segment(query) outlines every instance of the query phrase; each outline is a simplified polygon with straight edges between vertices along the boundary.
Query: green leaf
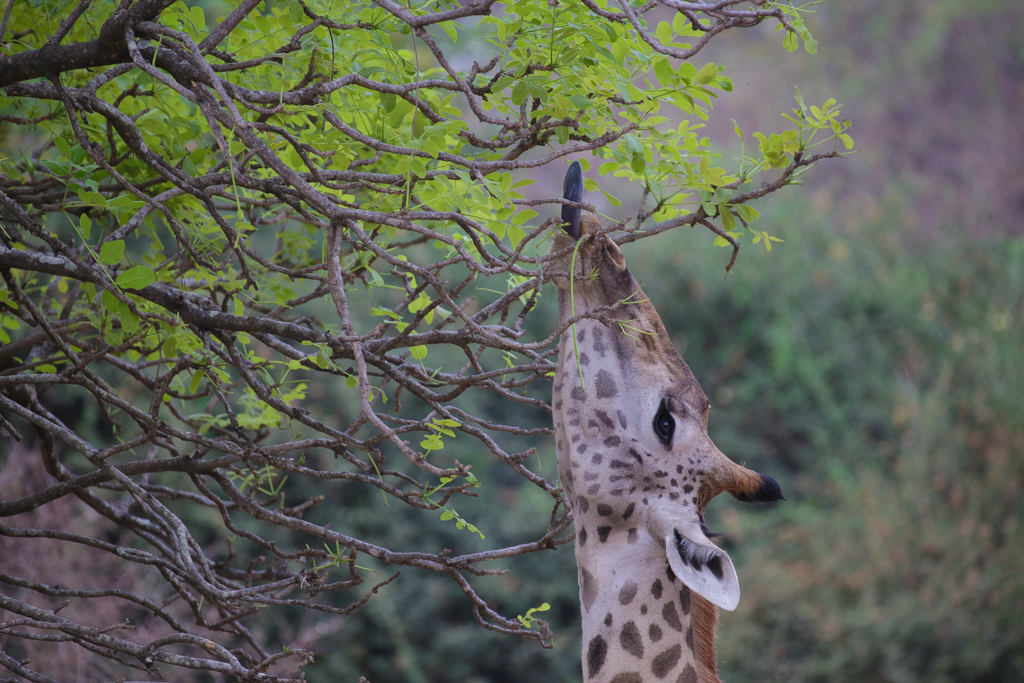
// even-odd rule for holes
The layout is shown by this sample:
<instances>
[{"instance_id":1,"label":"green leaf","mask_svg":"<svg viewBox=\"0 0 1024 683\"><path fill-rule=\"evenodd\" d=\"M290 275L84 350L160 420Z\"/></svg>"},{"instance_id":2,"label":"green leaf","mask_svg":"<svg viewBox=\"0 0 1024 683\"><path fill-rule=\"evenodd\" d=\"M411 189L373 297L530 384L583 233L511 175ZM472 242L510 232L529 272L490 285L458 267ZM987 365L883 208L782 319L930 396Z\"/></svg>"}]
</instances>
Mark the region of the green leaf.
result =
<instances>
[{"instance_id":1,"label":"green leaf","mask_svg":"<svg viewBox=\"0 0 1024 683\"><path fill-rule=\"evenodd\" d=\"M104 289L102 293L101 300L107 311L116 315L120 313L120 301L108 290ZM170 356L170 353L166 354Z\"/></svg>"},{"instance_id":2,"label":"green leaf","mask_svg":"<svg viewBox=\"0 0 1024 683\"><path fill-rule=\"evenodd\" d=\"M538 212L531 209L524 209L511 217L511 222L515 225L521 225L527 221L539 215Z\"/></svg>"},{"instance_id":3,"label":"green leaf","mask_svg":"<svg viewBox=\"0 0 1024 683\"><path fill-rule=\"evenodd\" d=\"M110 242L106 242L101 246L99 258L100 262L105 265L113 265L120 262L123 257L125 247L125 243L122 239Z\"/></svg>"},{"instance_id":4,"label":"green leaf","mask_svg":"<svg viewBox=\"0 0 1024 683\"><path fill-rule=\"evenodd\" d=\"M734 207L745 220L749 223L755 222L759 217L759 211L746 204L742 204Z\"/></svg>"},{"instance_id":5,"label":"green leaf","mask_svg":"<svg viewBox=\"0 0 1024 683\"><path fill-rule=\"evenodd\" d=\"M667 22L660 22L657 27L656 32L657 37L660 42L665 45L669 45L672 41L674 37L674 33L671 25Z\"/></svg>"},{"instance_id":6,"label":"green leaf","mask_svg":"<svg viewBox=\"0 0 1024 683\"><path fill-rule=\"evenodd\" d=\"M189 15L191 20L195 25L198 30L202 31L205 27L205 18L203 10L201 7L191 7L189 10Z\"/></svg>"},{"instance_id":7,"label":"green leaf","mask_svg":"<svg viewBox=\"0 0 1024 683\"><path fill-rule=\"evenodd\" d=\"M697 84L704 85L709 83L718 76L719 71L717 66L713 63L709 63L697 72L695 79Z\"/></svg>"},{"instance_id":8,"label":"green leaf","mask_svg":"<svg viewBox=\"0 0 1024 683\"><path fill-rule=\"evenodd\" d=\"M631 157L631 170L638 175L642 175L644 173L646 166L646 159L642 153L634 153Z\"/></svg>"},{"instance_id":9,"label":"green leaf","mask_svg":"<svg viewBox=\"0 0 1024 683\"><path fill-rule=\"evenodd\" d=\"M659 56L654 62L654 72L660 84L664 87L671 87L678 81L678 76L667 59Z\"/></svg>"},{"instance_id":10,"label":"green leaf","mask_svg":"<svg viewBox=\"0 0 1024 683\"><path fill-rule=\"evenodd\" d=\"M805 51L810 54L817 54L817 41L813 38L809 32L804 31L802 35L804 39L804 43Z\"/></svg>"},{"instance_id":11,"label":"green leaf","mask_svg":"<svg viewBox=\"0 0 1024 683\"><path fill-rule=\"evenodd\" d=\"M400 319L400 316L394 312L388 309L381 307L371 307L371 315L376 316L385 316L390 317L394 319Z\"/></svg>"},{"instance_id":12,"label":"green leaf","mask_svg":"<svg viewBox=\"0 0 1024 683\"><path fill-rule=\"evenodd\" d=\"M189 393L196 393L198 390L202 381L205 376L205 371L201 369L196 371L193 376L189 386Z\"/></svg>"},{"instance_id":13,"label":"green leaf","mask_svg":"<svg viewBox=\"0 0 1024 683\"><path fill-rule=\"evenodd\" d=\"M137 265L122 273L116 278L115 282L118 286L130 289L141 289L155 281L155 275L149 267L141 265Z\"/></svg>"},{"instance_id":14,"label":"green leaf","mask_svg":"<svg viewBox=\"0 0 1024 683\"><path fill-rule=\"evenodd\" d=\"M622 206L622 201L616 197L605 191L601 189L601 191L604 196L612 205L617 207Z\"/></svg>"},{"instance_id":15,"label":"green leaf","mask_svg":"<svg viewBox=\"0 0 1024 683\"><path fill-rule=\"evenodd\" d=\"M577 94L569 97L570 100L577 109L581 110L585 110L589 108L591 104L591 99L582 94Z\"/></svg>"},{"instance_id":16,"label":"green leaf","mask_svg":"<svg viewBox=\"0 0 1024 683\"><path fill-rule=\"evenodd\" d=\"M517 248L519 244L525 236L526 232L516 225L509 225L507 229L507 233L510 243L513 248Z\"/></svg>"},{"instance_id":17,"label":"green leaf","mask_svg":"<svg viewBox=\"0 0 1024 683\"><path fill-rule=\"evenodd\" d=\"M131 333L138 329L140 322L139 316L125 303L120 302L119 313L119 321L124 332Z\"/></svg>"},{"instance_id":18,"label":"green leaf","mask_svg":"<svg viewBox=\"0 0 1024 683\"><path fill-rule=\"evenodd\" d=\"M428 352L427 346L423 345L419 345L410 347L411 354L414 359L419 360L423 360L427 356Z\"/></svg>"},{"instance_id":19,"label":"green leaf","mask_svg":"<svg viewBox=\"0 0 1024 683\"><path fill-rule=\"evenodd\" d=\"M719 208L719 212L721 216L723 226L727 232L731 232L735 226L735 219L732 213L726 205L721 205Z\"/></svg>"},{"instance_id":20,"label":"green leaf","mask_svg":"<svg viewBox=\"0 0 1024 683\"><path fill-rule=\"evenodd\" d=\"M679 65L678 70L679 78L687 84L692 83L696 77L697 73L696 69L690 62L684 62Z\"/></svg>"},{"instance_id":21,"label":"green leaf","mask_svg":"<svg viewBox=\"0 0 1024 683\"><path fill-rule=\"evenodd\" d=\"M525 82L519 81L513 88L511 97L512 101L516 106L520 106L526 99L528 92L527 87Z\"/></svg>"}]
</instances>

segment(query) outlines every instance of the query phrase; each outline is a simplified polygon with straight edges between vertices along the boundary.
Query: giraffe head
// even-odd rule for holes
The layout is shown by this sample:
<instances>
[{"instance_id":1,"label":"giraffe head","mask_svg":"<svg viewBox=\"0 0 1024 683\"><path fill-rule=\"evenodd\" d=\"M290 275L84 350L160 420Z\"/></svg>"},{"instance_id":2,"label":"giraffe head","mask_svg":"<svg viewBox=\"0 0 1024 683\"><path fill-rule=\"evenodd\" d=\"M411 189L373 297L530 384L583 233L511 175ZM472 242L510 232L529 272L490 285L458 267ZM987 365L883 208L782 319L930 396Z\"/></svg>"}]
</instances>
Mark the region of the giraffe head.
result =
<instances>
[{"instance_id":1,"label":"giraffe head","mask_svg":"<svg viewBox=\"0 0 1024 683\"><path fill-rule=\"evenodd\" d=\"M710 403L688 366L674 347L658 314L629 271L619 247L608 236L599 234L601 222L591 213L563 205L563 233L556 235L552 253L564 252L552 263L562 323L583 313L597 313L600 317L581 320L563 334L553 402L562 482L578 521L578 554L590 552L584 542L597 528L602 544L622 526L627 542L645 532L664 553L670 573L706 601L730 611L737 606L740 591L736 573L728 554L712 542L703 517L707 504L725 490L742 501L774 501L783 497L776 481L734 463L715 446L707 432ZM565 199L578 203L582 199L583 175L578 161L571 166L565 180Z\"/></svg>"}]
</instances>

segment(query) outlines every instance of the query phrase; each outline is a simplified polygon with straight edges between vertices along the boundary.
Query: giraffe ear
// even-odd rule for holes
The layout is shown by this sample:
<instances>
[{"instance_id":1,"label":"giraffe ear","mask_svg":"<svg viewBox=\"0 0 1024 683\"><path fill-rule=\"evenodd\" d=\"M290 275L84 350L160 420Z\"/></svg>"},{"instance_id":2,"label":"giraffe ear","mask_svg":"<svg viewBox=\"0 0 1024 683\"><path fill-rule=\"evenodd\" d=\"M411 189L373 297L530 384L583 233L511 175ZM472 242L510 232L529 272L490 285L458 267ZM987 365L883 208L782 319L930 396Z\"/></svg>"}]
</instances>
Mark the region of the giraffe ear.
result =
<instances>
[{"instance_id":1,"label":"giraffe ear","mask_svg":"<svg viewBox=\"0 0 1024 683\"><path fill-rule=\"evenodd\" d=\"M573 202L581 202L583 193L583 174L582 167L579 161L574 161L570 166L564 179L563 198ZM562 228L575 240L580 239L580 230L582 215L582 209L562 205Z\"/></svg>"},{"instance_id":2,"label":"giraffe ear","mask_svg":"<svg viewBox=\"0 0 1024 683\"><path fill-rule=\"evenodd\" d=\"M738 604L740 596L738 578L732 562L727 553L709 540L695 525L687 524L672 528L665 538L667 555L672 572L689 588L713 604L728 611L734 610Z\"/></svg>"}]
</instances>

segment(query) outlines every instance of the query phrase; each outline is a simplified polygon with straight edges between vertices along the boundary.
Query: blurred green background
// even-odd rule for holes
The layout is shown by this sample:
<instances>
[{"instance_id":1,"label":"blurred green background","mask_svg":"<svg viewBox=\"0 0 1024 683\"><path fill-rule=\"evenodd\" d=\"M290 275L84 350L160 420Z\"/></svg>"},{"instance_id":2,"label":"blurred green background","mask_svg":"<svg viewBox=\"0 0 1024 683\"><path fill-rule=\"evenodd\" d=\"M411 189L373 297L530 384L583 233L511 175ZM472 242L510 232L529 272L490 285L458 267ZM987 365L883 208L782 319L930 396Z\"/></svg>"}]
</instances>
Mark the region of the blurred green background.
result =
<instances>
[{"instance_id":1,"label":"blurred green background","mask_svg":"<svg viewBox=\"0 0 1024 683\"><path fill-rule=\"evenodd\" d=\"M860 154L816 167L803 187L787 189L758 204L762 229L785 240L771 251L746 242L733 276L722 278L729 251L714 247L707 231L680 229L624 247L628 261L712 402L710 435L729 457L779 480L789 502L754 508L725 497L712 503L707 518L735 560L744 596L736 612L723 614L718 635L722 680L842 683L1005 683L1024 681L1024 238L1024 6L1017 0L831 0L808 22L820 44L819 54L785 53L770 26L721 34L697 59L724 64L737 89L714 104L708 133L724 150L739 152L732 119L749 132L779 130L797 85L809 103L835 97L844 104ZM503 561L509 575L474 580L482 595L504 614L520 614L547 601L555 637L553 650L485 631L474 622L467 602L450 578L410 570L349 617L283 610L259 626L287 644L317 652L308 680L382 683L580 681L579 603L572 547ZM457 502L457 511L487 534L485 541L427 513L384 502L373 490L339 482L309 518L392 548L473 551L535 540L547 525L551 499L461 438L447 442L444 455L471 464L482 483L481 498ZM539 449L533 465L547 478L556 479L554 444L550 437L504 442L507 450ZM549 426L550 417L480 396L492 417L530 427ZM311 385L309 409L348 410L337 387ZM530 335L545 337L558 319L552 290L546 289ZM635 213L636 188L617 188L625 206L604 212L620 219ZM326 492L291 479L286 488L290 501ZM361 559L378 581L392 574L389 568ZM65 414L93 420L90 406L68 406ZM355 592L331 599L342 605L359 597ZM551 387L530 385L531 393L544 396ZM189 521L197 528L204 524L201 510Z\"/></svg>"}]
</instances>

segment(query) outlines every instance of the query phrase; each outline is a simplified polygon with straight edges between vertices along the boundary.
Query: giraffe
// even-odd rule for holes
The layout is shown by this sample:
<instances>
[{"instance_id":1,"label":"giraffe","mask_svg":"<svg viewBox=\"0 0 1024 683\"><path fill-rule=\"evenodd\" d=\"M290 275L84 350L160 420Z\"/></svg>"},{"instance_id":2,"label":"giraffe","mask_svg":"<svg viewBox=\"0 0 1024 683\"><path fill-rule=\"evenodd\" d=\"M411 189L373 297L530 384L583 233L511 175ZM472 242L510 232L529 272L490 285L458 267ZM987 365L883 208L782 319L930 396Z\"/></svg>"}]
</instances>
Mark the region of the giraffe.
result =
<instances>
[{"instance_id":1,"label":"giraffe","mask_svg":"<svg viewBox=\"0 0 1024 683\"><path fill-rule=\"evenodd\" d=\"M551 253L564 252L552 265L561 321L593 310L602 316L580 320L562 334L553 389L553 411L559 473L566 501L574 513L583 631L583 666L585 683L719 683L714 639L719 609L734 610L740 594L736 571L727 553L712 542L702 516L710 500L725 490L740 500L765 502L783 499L776 481L731 462L713 443L707 433L709 402L686 363L672 345L662 321L627 268L622 252L608 236L592 234L602 227L596 215L563 205L563 228L555 237ZM580 202L584 177L579 162L573 162L565 178L564 199Z\"/></svg>"}]
</instances>

